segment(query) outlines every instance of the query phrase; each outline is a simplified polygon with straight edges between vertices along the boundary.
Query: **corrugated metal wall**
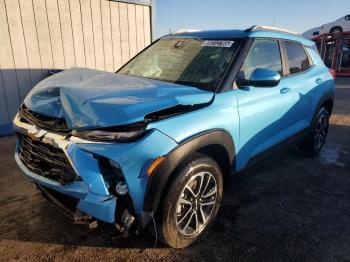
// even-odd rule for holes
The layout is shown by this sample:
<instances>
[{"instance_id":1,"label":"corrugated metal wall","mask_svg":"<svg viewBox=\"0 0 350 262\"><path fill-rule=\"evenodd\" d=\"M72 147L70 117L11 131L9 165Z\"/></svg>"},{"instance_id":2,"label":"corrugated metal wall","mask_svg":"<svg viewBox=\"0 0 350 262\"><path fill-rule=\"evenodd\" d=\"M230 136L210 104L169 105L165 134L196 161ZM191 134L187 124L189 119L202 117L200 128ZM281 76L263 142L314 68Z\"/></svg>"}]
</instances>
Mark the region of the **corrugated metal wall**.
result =
<instances>
[{"instance_id":1,"label":"corrugated metal wall","mask_svg":"<svg viewBox=\"0 0 350 262\"><path fill-rule=\"evenodd\" d=\"M102 0L0 0L0 135L6 133L10 130L10 124L19 105L33 85L48 75L48 70L57 69L64 69L76 66L94 68L109 71L115 71L126 62L151 42L151 6L121 2Z\"/></svg>"}]
</instances>

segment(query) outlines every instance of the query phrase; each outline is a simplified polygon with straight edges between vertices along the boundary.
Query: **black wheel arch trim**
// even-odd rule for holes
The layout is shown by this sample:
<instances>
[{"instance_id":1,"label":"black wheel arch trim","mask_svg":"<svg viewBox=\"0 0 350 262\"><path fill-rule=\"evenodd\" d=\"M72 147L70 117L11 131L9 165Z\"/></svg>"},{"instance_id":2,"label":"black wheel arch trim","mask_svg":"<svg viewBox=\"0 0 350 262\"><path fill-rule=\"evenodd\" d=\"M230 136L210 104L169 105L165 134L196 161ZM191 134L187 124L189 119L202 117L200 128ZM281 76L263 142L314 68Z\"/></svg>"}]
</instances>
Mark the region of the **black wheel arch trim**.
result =
<instances>
[{"instance_id":1,"label":"black wheel arch trim","mask_svg":"<svg viewBox=\"0 0 350 262\"><path fill-rule=\"evenodd\" d=\"M328 101L331 101L332 103L332 107L334 107L334 91L330 91L326 93L321 97L321 98L318 103L315 111L313 117L311 124L311 126L315 119L315 118L317 115L322 106ZM332 112L328 112L330 117Z\"/></svg>"},{"instance_id":2,"label":"black wheel arch trim","mask_svg":"<svg viewBox=\"0 0 350 262\"><path fill-rule=\"evenodd\" d=\"M144 206L143 210L146 212L155 212L157 209L164 190L171 175L176 168L185 158L203 148L216 145L223 147L227 153L229 161L230 168L234 167L235 151L235 146L231 136L227 131L220 129L215 129L200 133L188 139L180 144L165 156L164 160L154 171L148 179L144 201Z\"/></svg>"}]
</instances>

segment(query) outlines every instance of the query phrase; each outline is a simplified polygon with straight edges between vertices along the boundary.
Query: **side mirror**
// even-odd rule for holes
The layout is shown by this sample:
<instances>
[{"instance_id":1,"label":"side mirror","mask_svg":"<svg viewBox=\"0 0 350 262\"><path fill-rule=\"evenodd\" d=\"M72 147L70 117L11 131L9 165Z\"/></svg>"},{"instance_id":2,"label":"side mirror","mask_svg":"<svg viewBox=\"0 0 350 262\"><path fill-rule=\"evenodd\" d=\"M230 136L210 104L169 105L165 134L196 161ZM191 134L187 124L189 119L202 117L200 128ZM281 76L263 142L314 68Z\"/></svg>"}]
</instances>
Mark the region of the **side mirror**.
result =
<instances>
[{"instance_id":1,"label":"side mirror","mask_svg":"<svg viewBox=\"0 0 350 262\"><path fill-rule=\"evenodd\" d=\"M278 85L281 79L281 77L279 73L275 71L269 69L261 68L256 68L251 75L249 80L241 79L237 79L236 82L237 86L245 86L264 87L274 87Z\"/></svg>"}]
</instances>

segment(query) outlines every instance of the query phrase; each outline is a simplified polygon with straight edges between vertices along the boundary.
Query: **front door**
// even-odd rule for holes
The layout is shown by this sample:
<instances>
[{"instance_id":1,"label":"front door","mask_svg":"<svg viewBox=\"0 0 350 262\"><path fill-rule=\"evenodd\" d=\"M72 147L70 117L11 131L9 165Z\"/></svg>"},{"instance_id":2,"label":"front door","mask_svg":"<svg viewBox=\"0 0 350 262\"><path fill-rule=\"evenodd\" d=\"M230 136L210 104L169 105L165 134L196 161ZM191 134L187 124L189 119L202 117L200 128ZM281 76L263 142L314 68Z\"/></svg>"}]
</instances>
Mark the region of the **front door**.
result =
<instances>
[{"instance_id":1,"label":"front door","mask_svg":"<svg viewBox=\"0 0 350 262\"><path fill-rule=\"evenodd\" d=\"M292 123L288 116L293 106L291 102L290 95L291 87L286 85L282 77L280 84L274 87L255 87L249 86L245 87L241 87L235 91L237 97L240 122L240 133L239 148L237 156L237 170L242 169L247 163L249 159L274 145L288 137L288 129ZM283 71L279 41L268 39L255 39L241 68L238 77L240 78L249 79L252 72L258 68L264 68L276 71L283 75Z\"/></svg>"}]
</instances>

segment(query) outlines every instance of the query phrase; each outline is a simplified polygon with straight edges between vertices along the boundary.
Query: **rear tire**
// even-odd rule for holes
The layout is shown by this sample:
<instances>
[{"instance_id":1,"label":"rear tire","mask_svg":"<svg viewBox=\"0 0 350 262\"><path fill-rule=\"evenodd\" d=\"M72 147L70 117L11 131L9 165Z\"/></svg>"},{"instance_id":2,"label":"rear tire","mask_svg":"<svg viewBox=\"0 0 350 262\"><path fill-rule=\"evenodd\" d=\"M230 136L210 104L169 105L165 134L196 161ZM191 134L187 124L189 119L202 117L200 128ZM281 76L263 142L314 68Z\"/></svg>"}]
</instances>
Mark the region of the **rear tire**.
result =
<instances>
[{"instance_id":1,"label":"rear tire","mask_svg":"<svg viewBox=\"0 0 350 262\"><path fill-rule=\"evenodd\" d=\"M208 227L217 214L221 201L223 189L223 183L222 174L218 165L214 160L204 155L196 154L186 159L176 169L173 175L160 206L159 212L157 214L157 230L162 241L163 242L173 248L181 248L186 247L193 243Z\"/></svg>"},{"instance_id":2,"label":"rear tire","mask_svg":"<svg viewBox=\"0 0 350 262\"><path fill-rule=\"evenodd\" d=\"M302 145L307 152L312 154L313 155L318 155L321 150L325 144L328 132L329 124L329 113L327 109L323 107L322 107L317 114L314 121L312 125L312 131L304 141Z\"/></svg>"}]
</instances>

